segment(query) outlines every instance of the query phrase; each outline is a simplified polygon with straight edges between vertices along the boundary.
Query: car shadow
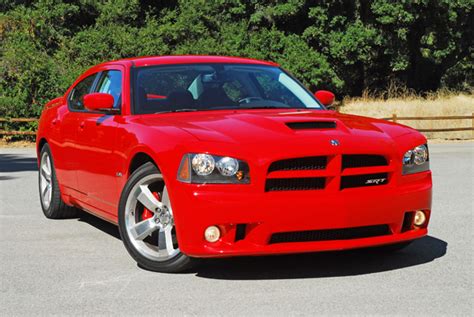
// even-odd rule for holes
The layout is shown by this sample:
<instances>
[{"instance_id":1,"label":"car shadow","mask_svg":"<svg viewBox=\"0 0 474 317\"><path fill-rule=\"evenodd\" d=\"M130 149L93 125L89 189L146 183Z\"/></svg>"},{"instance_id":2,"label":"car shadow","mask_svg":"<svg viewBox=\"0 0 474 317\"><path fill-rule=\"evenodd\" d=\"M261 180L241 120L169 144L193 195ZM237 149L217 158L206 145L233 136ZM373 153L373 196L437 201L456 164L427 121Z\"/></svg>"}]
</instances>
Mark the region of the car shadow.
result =
<instances>
[{"instance_id":1,"label":"car shadow","mask_svg":"<svg viewBox=\"0 0 474 317\"><path fill-rule=\"evenodd\" d=\"M419 265L430 262L445 255L447 250L447 242L431 236L427 236L415 241L404 249L397 252L381 252L380 250L366 249L289 255L275 256L235 258L204 260L198 268L194 270L196 276L204 278L230 280L261 280L336 277L361 275L394 270Z\"/></svg>"},{"instance_id":2,"label":"car shadow","mask_svg":"<svg viewBox=\"0 0 474 317\"><path fill-rule=\"evenodd\" d=\"M36 158L32 157L27 157L19 155L11 154L0 154L0 173L16 172L31 171L37 171L38 167Z\"/></svg>"},{"instance_id":3,"label":"car shadow","mask_svg":"<svg viewBox=\"0 0 474 317\"><path fill-rule=\"evenodd\" d=\"M385 252L375 249L366 249L286 255L246 257L236 257L220 259L209 259L201 260L198 266L187 272L201 278L228 280L261 280L284 279L314 278L337 277L360 275L389 271L424 264L444 256L447 251L447 242L432 236L427 236L415 241L404 249L397 252ZM84 222L117 239L121 239L117 226L82 211L77 220Z\"/></svg>"},{"instance_id":4,"label":"car shadow","mask_svg":"<svg viewBox=\"0 0 474 317\"><path fill-rule=\"evenodd\" d=\"M88 224L117 239L121 240L120 234L117 226L95 216L83 211L81 211L78 216L77 220Z\"/></svg>"},{"instance_id":5,"label":"car shadow","mask_svg":"<svg viewBox=\"0 0 474 317\"><path fill-rule=\"evenodd\" d=\"M0 181L3 181L15 179L15 177L9 176L0 175Z\"/></svg>"}]
</instances>

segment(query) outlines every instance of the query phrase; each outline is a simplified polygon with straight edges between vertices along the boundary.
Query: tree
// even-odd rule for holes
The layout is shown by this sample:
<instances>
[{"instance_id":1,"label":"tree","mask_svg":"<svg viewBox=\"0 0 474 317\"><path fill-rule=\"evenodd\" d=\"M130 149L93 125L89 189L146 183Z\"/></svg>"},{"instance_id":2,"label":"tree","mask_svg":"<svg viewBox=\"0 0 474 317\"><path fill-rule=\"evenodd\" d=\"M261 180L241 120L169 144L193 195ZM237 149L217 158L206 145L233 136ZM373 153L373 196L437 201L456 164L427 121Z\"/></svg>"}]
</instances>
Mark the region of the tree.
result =
<instances>
[{"instance_id":1,"label":"tree","mask_svg":"<svg viewBox=\"0 0 474 317\"><path fill-rule=\"evenodd\" d=\"M217 54L242 56L271 60L279 63L312 89L330 89L341 95L360 95L365 89L384 90L391 82L396 81L421 93L445 87L467 91L472 91L474 77L473 20L473 0L418 0L414 1L368 0L349 1L345 0L259 0L202 0L188 1L114 0L93 2L84 0L53 0L23 1L0 1L0 75L0 116L37 116L46 101L63 93L78 75L92 65L108 60L134 56L176 54Z\"/></svg>"}]
</instances>

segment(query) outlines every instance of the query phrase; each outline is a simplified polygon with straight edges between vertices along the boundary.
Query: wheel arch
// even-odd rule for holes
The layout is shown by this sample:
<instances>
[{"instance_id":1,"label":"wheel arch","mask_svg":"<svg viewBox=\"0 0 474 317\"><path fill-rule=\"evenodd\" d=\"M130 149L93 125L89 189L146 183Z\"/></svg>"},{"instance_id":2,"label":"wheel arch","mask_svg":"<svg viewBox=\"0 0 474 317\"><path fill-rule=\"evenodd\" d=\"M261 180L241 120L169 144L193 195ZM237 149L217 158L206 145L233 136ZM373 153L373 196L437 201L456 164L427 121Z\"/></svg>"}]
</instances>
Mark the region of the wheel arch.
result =
<instances>
[{"instance_id":1,"label":"wheel arch","mask_svg":"<svg viewBox=\"0 0 474 317\"><path fill-rule=\"evenodd\" d=\"M44 145L48 143L47 139L44 137L43 137L38 140L37 145L36 151L37 151L38 164L39 164L40 156L41 151Z\"/></svg>"},{"instance_id":2,"label":"wheel arch","mask_svg":"<svg viewBox=\"0 0 474 317\"><path fill-rule=\"evenodd\" d=\"M147 153L143 151L139 151L134 154L128 165L127 175L127 179L131 175L132 175L134 171L144 164L150 162L156 166L159 169L158 165L152 157L152 156Z\"/></svg>"}]
</instances>

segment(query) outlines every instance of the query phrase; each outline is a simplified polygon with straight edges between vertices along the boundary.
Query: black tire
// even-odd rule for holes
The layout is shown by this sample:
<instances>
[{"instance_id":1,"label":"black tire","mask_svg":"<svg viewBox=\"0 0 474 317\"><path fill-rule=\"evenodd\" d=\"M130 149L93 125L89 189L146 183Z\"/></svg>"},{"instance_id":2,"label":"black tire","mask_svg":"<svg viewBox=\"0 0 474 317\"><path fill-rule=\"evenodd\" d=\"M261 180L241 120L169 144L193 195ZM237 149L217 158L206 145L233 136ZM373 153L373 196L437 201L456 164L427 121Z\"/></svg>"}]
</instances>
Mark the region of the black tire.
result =
<instances>
[{"instance_id":1,"label":"black tire","mask_svg":"<svg viewBox=\"0 0 474 317\"><path fill-rule=\"evenodd\" d=\"M125 209L128 197L130 195L133 188L139 181L145 177L159 172L158 168L153 163L148 162L137 169L129 178L122 192L119 205L118 218L120 236L128 252L137 263L141 267L147 270L159 272L172 273L176 273L186 271L196 264L196 259L191 258L181 252L170 259L162 261L155 261L147 258L141 254L135 247L131 241L125 226Z\"/></svg>"},{"instance_id":2,"label":"black tire","mask_svg":"<svg viewBox=\"0 0 474 317\"><path fill-rule=\"evenodd\" d=\"M78 209L74 207L66 205L61 198L60 188L57 179L55 171L53 158L51 152L49 145L46 143L42 148L40 154L40 164L38 172L38 183L41 206L44 214L47 218L52 219L63 219L76 217L78 213ZM41 177L42 167L41 163L44 157L44 155L48 155L51 163L50 165L51 169L51 180L50 178L51 192L52 190L49 206L45 205L46 203L43 201L41 189Z\"/></svg>"}]
</instances>

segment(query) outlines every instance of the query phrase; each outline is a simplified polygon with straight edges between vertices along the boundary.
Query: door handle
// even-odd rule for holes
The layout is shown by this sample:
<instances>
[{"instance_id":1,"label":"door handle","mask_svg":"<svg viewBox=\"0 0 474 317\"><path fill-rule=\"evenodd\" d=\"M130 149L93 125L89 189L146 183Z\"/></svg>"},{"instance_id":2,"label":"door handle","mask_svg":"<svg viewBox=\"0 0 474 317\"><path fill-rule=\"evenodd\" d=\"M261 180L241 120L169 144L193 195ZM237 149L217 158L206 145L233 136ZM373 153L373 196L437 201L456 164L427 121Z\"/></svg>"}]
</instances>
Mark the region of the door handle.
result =
<instances>
[{"instance_id":1,"label":"door handle","mask_svg":"<svg viewBox=\"0 0 474 317\"><path fill-rule=\"evenodd\" d=\"M83 120L81 123L80 121L79 127L81 130L84 129L85 123Z\"/></svg>"},{"instance_id":2,"label":"door handle","mask_svg":"<svg viewBox=\"0 0 474 317\"><path fill-rule=\"evenodd\" d=\"M59 121L60 120L56 118L51 121L52 125L56 125Z\"/></svg>"}]
</instances>

